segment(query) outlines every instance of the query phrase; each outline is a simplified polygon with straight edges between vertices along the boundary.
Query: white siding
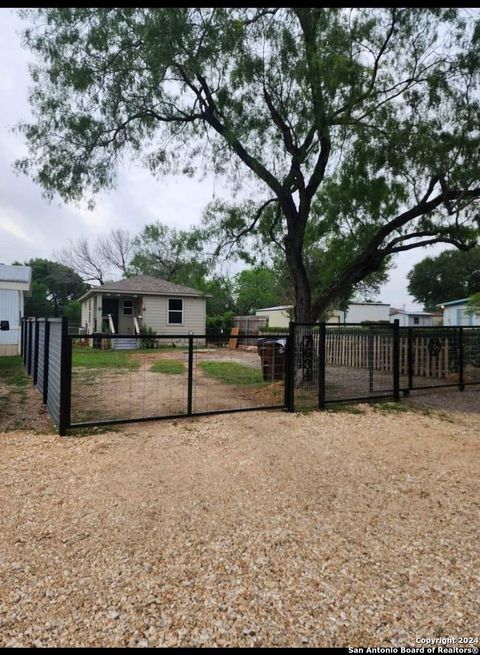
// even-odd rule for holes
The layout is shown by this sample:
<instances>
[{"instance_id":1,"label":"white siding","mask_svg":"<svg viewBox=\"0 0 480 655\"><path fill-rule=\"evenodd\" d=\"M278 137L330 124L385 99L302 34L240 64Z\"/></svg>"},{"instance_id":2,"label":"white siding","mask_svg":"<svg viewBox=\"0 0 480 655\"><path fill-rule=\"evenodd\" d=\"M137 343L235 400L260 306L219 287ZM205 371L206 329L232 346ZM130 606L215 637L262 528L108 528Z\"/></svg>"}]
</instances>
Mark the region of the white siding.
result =
<instances>
[{"instance_id":1,"label":"white siding","mask_svg":"<svg viewBox=\"0 0 480 655\"><path fill-rule=\"evenodd\" d=\"M345 314L345 322L350 323L360 323L363 321L390 321L389 312L389 305L383 305L369 304L350 304Z\"/></svg>"},{"instance_id":2,"label":"white siding","mask_svg":"<svg viewBox=\"0 0 480 655\"><path fill-rule=\"evenodd\" d=\"M29 292L30 288L30 283L18 281L9 281L1 280L0 285L1 285L1 289L10 290L22 291Z\"/></svg>"},{"instance_id":3,"label":"white siding","mask_svg":"<svg viewBox=\"0 0 480 655\"><path fill-rule=\"evenodd\" d=\"M205 334L206 324L206 302L205 298L196 298L177 296L152 296L144 295L143 301L142 324L147 327L151 327L156 333L169 335L182 334L187 334L191 331L195 334ZM183 298L183 324L168 325L168 298Z\"/></svg>"},{"instance_id":4,"label":"white siding","mask_svg":"<svg viewBox=\"0 0 480 655\"><path fill-rule=\"evenodd\" d=\"M427 316L417 315L406 313L395 313L390 316L390 320L393 324L394 319L398 319L401 327L413 327L430 326L434 325L434 321L432 316ZM415 322L415 318L417 318L419 322Z\"/></svg>"},{"instance_id":5,"label":"white siding","mask_svg":"<svg viewBox=\"0 0 480 655\"><path fill-rule=\"evenodd\" d=\"M23 296L21 291L10 289L0 289L0 320L5 320L9 321L9 331L0 331L0 354L5 355L17 354L19 351L21 334L20 323L20 319L22 314L23 304Z\"/></svg>"},{"instance_id":6,"label":"white siding","mask_svg":"<svg viewBox=\"0 0 480 655\"><path fill-rule=\"evenodd\" d=\"M268 326L270 327L279 328L288 327L291 319L290 314L288 309L282 309L280 310L263 310L256 311L256 316L264 316L268 318Z\"/></svg>"},{"instance_id":7,"label":"white siding","mask_svg":"<svg viewBox=\"0 0 480 655\"><path fill-rule=\"evenodd\" d=\"M443 324L446 326L454 326L458 325L469 326L480 326L480 316L472 316L465 313L466 305L467 303L449 306L445 306L443 312Z\"/></svg>"}]
</instances>

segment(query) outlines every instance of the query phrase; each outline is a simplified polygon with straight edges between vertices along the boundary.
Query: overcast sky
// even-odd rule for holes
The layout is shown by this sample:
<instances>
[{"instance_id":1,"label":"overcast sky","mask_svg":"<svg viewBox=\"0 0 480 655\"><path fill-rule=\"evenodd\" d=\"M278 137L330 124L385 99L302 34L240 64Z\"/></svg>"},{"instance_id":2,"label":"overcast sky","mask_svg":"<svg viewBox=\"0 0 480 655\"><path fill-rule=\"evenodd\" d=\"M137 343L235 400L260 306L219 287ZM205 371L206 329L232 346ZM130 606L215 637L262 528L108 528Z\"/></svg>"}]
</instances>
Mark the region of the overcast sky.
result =
<instances>
[{"instance_id":1,"label":"overcast sky","mask_svg":"<svg viewBox=\"0 0 480 655\"><path fill-rule=\"evenodd\" d=\"M28 98L30 80L28 70L28 59L31 55L22 48L20 34L23 24L14 9L0 9L0 262L7 264L17 260L22 262L35 257L50 258L71 239L87 235L94 237L106 233L112 228L128 229L132 235L138 233L145 224L158 220L172 227L187 228L200 222L202 211L214 194L214 178L198 181L178 176L155 180L144 168L133 166L121 170L116 190L99 195L94 211L57 200L50 203L43 198L40 189L28 178L13 171L13 161L27 152L21 135L10 132L19 121L30 117ZM397 257L396 266L390 273L390 280L383 287L377 299L395 306L416 307L408 293L406 276L413 265L427 255L435 255L446 248L441 246L403 253Z\"/></svg>"}]
</instances>

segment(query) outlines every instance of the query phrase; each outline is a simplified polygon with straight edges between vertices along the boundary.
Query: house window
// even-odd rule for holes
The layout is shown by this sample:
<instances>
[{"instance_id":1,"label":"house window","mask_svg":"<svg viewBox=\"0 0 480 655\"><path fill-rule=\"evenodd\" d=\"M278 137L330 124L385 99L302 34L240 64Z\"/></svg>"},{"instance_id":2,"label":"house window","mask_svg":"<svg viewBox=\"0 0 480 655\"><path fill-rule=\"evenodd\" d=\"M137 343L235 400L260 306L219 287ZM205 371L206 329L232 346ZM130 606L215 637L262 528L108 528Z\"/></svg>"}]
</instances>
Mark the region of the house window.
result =
<instances>
[{"instance_id":1,"label":"house window","mask_svg":"<svg viewBox=\"0 0 480 655\"><path fill-rule=\"evenodd\" d=\"M183 299L171 298L168 301L168 324L183 324Z\"/></svg>"},{"instance_id":2,"label":"house window","mask_svg":"<svg viewBox=\"0 0 480 655\"><path fill-rule=\"evenodd\" d=\"M416 316L414 318L414 324L417 325L419 324L419 318L420 317Z\"/></svg>"},{"instance_id":3,"label":"house window","mask_svg":"<svg viewBox=\"0 0 480 655\"><path fill-rule=\"evenodd\" d=\"M133 301L129 300L125 300L124 302L123 300L123 311L124 315L133 315Z\"/></svg>"}]
</instances>

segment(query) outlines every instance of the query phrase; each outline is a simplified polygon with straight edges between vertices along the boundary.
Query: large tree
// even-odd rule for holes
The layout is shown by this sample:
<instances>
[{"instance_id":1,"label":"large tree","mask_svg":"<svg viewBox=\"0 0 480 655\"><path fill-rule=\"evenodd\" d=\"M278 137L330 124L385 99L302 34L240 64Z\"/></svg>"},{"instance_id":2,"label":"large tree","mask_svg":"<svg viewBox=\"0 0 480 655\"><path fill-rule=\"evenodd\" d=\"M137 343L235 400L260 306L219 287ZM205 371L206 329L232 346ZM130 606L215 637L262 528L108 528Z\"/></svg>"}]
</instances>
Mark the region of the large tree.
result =
<instances>
[{"instance_id":1,"label":"large tree","mask_svg":"<svg viewBox=\"0 0 480 655\"><path fill-rule=\"evenodd\" d=\"M418 302L423 303L427 310L434 310L443 302L464 298L480 290L480 246L467 252L463 252L456 250L448 250L435 257L427 257L416 264L408 274L408 291Z\"/></svg>"},{"instance_id":2,"label":"large tree","mask_svg":"<svg viewBox=\"0 0 480 655\"><path fill-rule=\"evenodd\" d=\"M217 233L236 243L249 236L274 239L284 251L295 292L296 319L313 320L396 253L434 243L449 243L466 251L476 243L478 232L480 117L478 96L480 28L472 13L453 8L206 8L80 8L33 9L34 27L26 30L25 40L40 62L32 68L34 85L31 100L35 120L22 126L31 154L17 165L42 185L47 194L57 193L69 201L114 185L119 162L126 156L141 156L155 173L178 170L189 174L210 162L217 173L234 175L237 187L248 180L252 198L242 206L230 207L217 220ZM349 261L334 279L313 290L305 266L303 245L307 227L313 219L321 227L320 247L331 248L335 241L349 241Z\"/></svg>"}]
</instances>

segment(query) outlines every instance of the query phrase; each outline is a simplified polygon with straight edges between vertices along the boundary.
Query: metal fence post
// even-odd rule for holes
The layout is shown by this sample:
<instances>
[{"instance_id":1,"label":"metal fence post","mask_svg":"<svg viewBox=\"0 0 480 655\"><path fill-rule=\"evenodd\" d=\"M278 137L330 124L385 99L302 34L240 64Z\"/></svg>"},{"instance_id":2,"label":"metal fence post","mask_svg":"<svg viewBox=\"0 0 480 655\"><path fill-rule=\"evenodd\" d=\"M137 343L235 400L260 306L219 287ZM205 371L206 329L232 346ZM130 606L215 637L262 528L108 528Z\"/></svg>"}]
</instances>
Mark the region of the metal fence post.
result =
<instances>
[{"instance_id":1,"label":"metal fence post","mask_svg":"<svg viewBox=\"0 0 480 655\"><path fill-rule=\"evenodd\" d=\"M407 335L408 333L407 342L407 356L408 378L408 390L413 390L413 330L411 326L406 329L408 330Z\"/></svg>"},{"instance_id":2,"label":"metal fence post","mask_svg":"<svg viewBox=\"0 0 480 655\"><path fill-rule=\"evenodd\" d=\"M295 352L296 348L295 333L295 323L291 321L289 323L289 341L290 345L288 353L288 393L287 391L288 401L287 411L291 413L295 411L295 396L294 392L295 388Z\"/></svg>"},{"instance_id":3,"label":"metal fence post","mask_svg":"<svg viewBox=\"0 0 480 655\"><path fill-rule=\"evenodd\" d=\"M35 318L34 328L35 336L35 340L33 358L33 383L36 387L37 382L38 372L38 365L39 343L38 344L39 336L39 325L38 318Z\"/></svg>"},{"instance_id":4,"label":"metal fence post","mask_svg":"<svg viewBox=\"0 0 480 655\"><path fill-rule=\"evenodd\" d=\"M326 360L326 323L321 321L319 329L319 349L318 372L318 410L325 410L325 382Z\"/></svg>"},{"instance_id":5,"label":"metal fence post","mask_svg":"<svg viewBox=\"0 0 480 655\"><path fill-rule=\"evenodd\" d=\"M393 358L393 363L392 367L393 371L393 393L395 402L400 400L400 330L399 319L395 319L393 325L393 350L392 354Z\"/></svg>"},{"instance_id":6,"label":"metal fence post","mask_svg":"<svg viewBox=\"0 0 480 655\"><path fill-rule=\"evenodd\" d=\"M459 366L459 390L463 392L465 387L464 380L464 356L463 327L459 326L458 348Z\"/></svg>"},{"instance_id":7,"label":"metal fence post","mask_svg":"<svg viewBox=\"0 0 480 655\"><path fill-rule=\"evenodd\" d=\"M20 351L20 355L22 358L23 361L24 349L24 325L23 316L20 320L21 335L20 344L21 349Z\"/></svg>"},{"instance_id":8,"label":"metal fence post","mask_svg":"<svg viewBox=\"0 0 480 655\"><path fill-rule=\"evenodd\" d=\"M48 398L48 389L49 367L49 357L50 335L50 324L49 320L45 317L44 344L44 359L43 382L43 404L46 405Z\"/></svg>"},{"instance_id":9,"label":"metal fence post","mask_svg":"<svg viewBox=\"0 0 480 655\"><path fill-rule=\"evenodd\" d=\"M187 415L191 416L192 414L193 383L193 336L189 334L188 341L188 382L187 405Z\"/></svg>"},{"instance_id":10,"label":"metal fence post","mask_svg":"<svg viewBox=\"0 0 480 655\"><path fill-rule=\"evenodd\" d=\"M28 320L28 329L27 352L27 373L31 376L32 370L32 320L30 317Z\"/></svg>"},{"instance_id":11,"label":"metal fence post","mask_svg":"<svg viewBox=\"0 0 480 655\"><path fill-rule=\"evenodd\" d=\"M68 333L68 319L62 316L61 335L61 358L60 381L60 397L59 436L65 436L67 429L70 425L71 389L72 363L72 341Z\"/></svg>"},{"instance_id":12,"label":"metal fence post","mask_svg":"<svg viewBox=\"0 0 480 655\"><path fill-rule=\"evenodd\" d=\"M373 356L373 338L372 329L370 326L368 329L368 358L369 380L369 392L373 394L374 388L374 379Z\"/></svg>"},{"instance_id":13,"label":"metal fence post","mask_svg":"<svg viewBox=\"0 0 480 655\"><path fill-rule=\"evenodd\" d=\"M286 343L284 359L284 410L288 410L289 408L290 377L290 352L292 347L290 335L287 335L286 339Z\"/></svg>"}]
</instances>

